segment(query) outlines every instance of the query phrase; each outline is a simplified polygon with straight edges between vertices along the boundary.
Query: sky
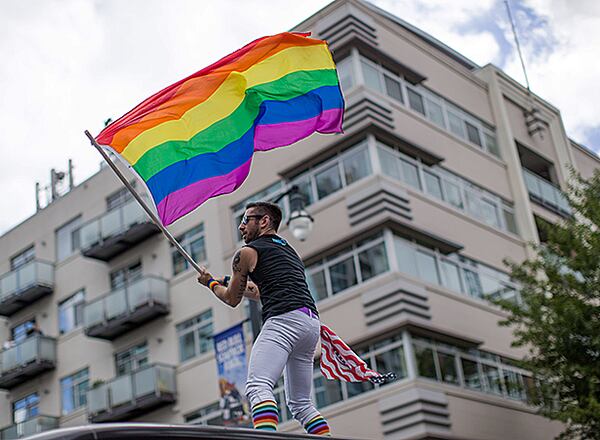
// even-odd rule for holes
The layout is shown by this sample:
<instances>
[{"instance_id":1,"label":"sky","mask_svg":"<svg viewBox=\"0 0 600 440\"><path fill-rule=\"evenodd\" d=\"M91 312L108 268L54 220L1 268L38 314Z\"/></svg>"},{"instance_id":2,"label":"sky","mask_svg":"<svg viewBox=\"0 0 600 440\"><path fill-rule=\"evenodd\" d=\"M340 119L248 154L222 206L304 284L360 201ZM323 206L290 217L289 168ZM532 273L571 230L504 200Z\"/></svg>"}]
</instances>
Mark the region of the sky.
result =
<instances>
[{"instance_id":1,"label":"sky","mask_svg":"<svg viewBox=\"0 0 600 440\"><path fill-rule=\"evenodd\" d=\"M66 170L69 157L74 162L75 185L99 170L101 158L82 133L86 129L97 135L108 118L116 119L147 97L215 61L256 38L288 30L330 2L326 0L221 0L0 0L0 189L0 235L35 213L35 182L49 183L50 169ZM600 100L600 56L600 3L596 0L509 0L518 28L532 91L561 110L568 136L600 153L600 114L595 107ZM524 78L516 52L503 0L371 0L375 4L427 32L481 66L492 62L524 85Z\"/></svg>"}]
</instances>

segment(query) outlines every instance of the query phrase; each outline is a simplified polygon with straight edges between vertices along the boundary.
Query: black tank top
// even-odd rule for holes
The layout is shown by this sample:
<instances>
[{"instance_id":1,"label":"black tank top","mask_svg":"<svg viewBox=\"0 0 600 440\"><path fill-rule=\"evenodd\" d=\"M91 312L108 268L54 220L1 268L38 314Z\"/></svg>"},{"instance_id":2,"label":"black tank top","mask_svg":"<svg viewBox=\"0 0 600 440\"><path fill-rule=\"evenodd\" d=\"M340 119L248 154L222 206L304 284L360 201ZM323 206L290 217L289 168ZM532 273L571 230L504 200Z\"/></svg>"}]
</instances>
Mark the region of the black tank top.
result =
<instances>
[{"instance_id":1,"label":"black tank top","mask_svg":"<svg viewBox=\"0 0 600 440\"><path fill-rule=\"evenodd\" d=\"M305 306L317 313L316 305L307 285L304 266L299 256L286 240L276 235L261 235L246 246L256 250L258 257L257 263L253 272L249 274L250 279L259 286L263 322L270 318Z\"/></svg>"}]
</instances>

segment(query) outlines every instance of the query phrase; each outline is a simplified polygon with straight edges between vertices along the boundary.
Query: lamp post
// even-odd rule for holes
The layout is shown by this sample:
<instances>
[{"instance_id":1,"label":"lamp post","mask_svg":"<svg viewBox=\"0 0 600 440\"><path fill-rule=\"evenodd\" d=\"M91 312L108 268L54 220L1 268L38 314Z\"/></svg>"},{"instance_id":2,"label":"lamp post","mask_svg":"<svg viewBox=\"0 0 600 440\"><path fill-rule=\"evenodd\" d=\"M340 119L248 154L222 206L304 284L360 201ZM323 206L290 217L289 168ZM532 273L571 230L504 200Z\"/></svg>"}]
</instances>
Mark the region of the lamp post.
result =
<instances>
[{"instance_id":1,"label":"lamp post","mask_svg":"<svg viewBox=\"0 0 600 440\"><path fill-rule=\"evenodd\" d=\"M277 204L284 196L289 196L289 203L290 213L286 223L292 234L298 241L305 241L312 231L314 223L314 219L305 209L306 202L303 194L301 194L297 185L293 185L285 192L272 201ZM261 329L261 312L257 301L249 301L250 318L253 338L255 341Z\"/></svg>"}]
</instances>

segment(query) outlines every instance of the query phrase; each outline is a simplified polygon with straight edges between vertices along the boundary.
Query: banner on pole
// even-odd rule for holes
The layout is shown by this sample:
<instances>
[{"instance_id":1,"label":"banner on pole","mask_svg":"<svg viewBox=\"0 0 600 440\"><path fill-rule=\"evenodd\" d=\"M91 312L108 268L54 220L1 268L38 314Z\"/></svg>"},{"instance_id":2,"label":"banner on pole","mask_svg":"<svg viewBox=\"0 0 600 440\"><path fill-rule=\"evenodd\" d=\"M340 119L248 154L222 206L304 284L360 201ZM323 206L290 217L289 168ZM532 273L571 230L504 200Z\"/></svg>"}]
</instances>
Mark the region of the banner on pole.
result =
<instances>
[{"instance_id":1,"label":"banner on pole","mask_svg":"<svg viewBox=\"0 0 600 440\"><path fill-rule=\"evenodd\" d=\"M249 405L244 395L244 391L247 375L246 349L242 322L214 336L215 357L217 362L218 382L220 394L220 407L222 411L224 426L251 426L251 421L249 414Z\"/></svg>"}]
</instances>

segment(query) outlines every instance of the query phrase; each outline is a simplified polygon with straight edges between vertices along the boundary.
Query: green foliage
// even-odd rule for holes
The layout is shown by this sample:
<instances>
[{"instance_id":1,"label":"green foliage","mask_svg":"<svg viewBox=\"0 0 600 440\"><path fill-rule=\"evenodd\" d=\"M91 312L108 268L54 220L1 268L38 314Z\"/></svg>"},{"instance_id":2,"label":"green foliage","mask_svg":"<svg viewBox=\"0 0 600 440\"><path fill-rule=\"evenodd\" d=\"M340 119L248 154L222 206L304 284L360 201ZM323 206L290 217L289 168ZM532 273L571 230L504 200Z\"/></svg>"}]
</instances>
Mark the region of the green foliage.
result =
<instances>
[{"instance_id":1,"label":"green foliage","mask_svg":"<svg viewBox=\"0 0 600 440\"><path fill-rule=\"evenodd\" d=\"M509 312L509 317L501 324L513 326L515 339L512 345L529 348L529 354L523 362L523 367L531 371L539 384L536 395L531 399L535 405L539 405L541 413L550 418L564 422L568 429L558 438L565 439L600 439L600 171L597 170L591 179L585 180L573 172L574 185L570 186L568 197L573 211L573 216L557 225L541 224L542 234L548 238L544 246L534 246L536 257L521 263L506 261L512 272L513 278L522 285L522 304L503 302L498 303Z\"/></svg>"}]
</instances>

